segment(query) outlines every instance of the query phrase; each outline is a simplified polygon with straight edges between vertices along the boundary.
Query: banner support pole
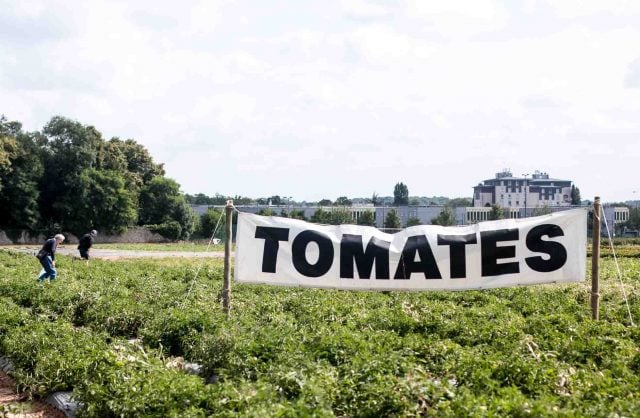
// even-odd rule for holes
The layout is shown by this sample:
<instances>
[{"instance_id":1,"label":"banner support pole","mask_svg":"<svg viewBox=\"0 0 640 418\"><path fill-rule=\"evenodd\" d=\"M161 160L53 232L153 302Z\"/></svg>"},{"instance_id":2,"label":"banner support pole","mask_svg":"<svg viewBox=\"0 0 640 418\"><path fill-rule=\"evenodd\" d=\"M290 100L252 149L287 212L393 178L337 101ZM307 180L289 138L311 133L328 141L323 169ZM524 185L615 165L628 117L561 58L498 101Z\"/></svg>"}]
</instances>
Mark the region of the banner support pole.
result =
<instances>
[{"instance_id":1,"label":"banner support pole","mask_svg":"<svg viewBox=\"0 0 640 418\"><path fill-rule=\"evenodd\" d=\"M592 240L592 276L591 280L592 284L591 293L591 300L592 318L595 320L599 320L599 272L600 250L601 218L601 206L600 197L596 195L593 206L593 217Z\"/></svg>"},{"instance_id":2,"label":"banner support pole","mask_svg":"<svg viewBox=\"0 0 640 418\"><path fill-rule=\"evenodd\" d=\"M222 288L223 306L224 310L227 315L230 313L231 305L231 285L230 274L231 270L230 266L232 239L232 221L234 205L233 204L233 200L227 200L225 209L226 219L226 233L225 246L224 267L223 290Z\"/></svg>"}]
</instances>

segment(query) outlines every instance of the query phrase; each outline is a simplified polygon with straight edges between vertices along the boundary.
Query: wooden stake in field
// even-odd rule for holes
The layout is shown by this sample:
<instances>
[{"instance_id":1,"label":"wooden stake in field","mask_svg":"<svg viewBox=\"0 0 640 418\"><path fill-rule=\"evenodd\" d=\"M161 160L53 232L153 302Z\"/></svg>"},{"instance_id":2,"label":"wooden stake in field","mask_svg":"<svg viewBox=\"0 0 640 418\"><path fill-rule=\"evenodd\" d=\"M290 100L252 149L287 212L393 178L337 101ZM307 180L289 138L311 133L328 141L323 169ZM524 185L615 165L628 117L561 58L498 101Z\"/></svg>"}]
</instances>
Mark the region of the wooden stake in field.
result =
<instances>
[{"instance_id":1,"label":"wooden stake in field","mask_svg":"<svg viewBox=\"0 0 640 418\"><path fill-rule=\"evenodd\" d=\"M592 256L592 284L591 297L592 319L599 320L599 270L600 248L601 213L601 206L600 197L596 196L594 201L593 208Z\"/></svg>"},{"instance_id":2,"label":"wooden stake in field","mask_svg":"<svg viewBox=\"0 0 640 418\"><path fill-rule=\"evenodd\" d=\"M223 307L226 313L229 314L231 307L231 302L230 273L232 238L232 221L234 205L233 204L233 200L227 200L225 209L226 219L226 235L225 246L224 269L223 287L222 291L223 303Z\"/></svg>"}]
</instances>

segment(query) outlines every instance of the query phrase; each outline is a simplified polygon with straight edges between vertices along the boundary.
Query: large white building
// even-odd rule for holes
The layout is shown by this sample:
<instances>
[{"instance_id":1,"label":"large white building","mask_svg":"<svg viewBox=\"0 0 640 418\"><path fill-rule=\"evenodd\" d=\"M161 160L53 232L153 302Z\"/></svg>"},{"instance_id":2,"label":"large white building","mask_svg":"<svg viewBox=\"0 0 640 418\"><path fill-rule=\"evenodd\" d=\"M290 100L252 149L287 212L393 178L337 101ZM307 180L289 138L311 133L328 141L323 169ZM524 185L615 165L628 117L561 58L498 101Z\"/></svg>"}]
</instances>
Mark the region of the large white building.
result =
<instances>
[{"instance_id":1,"label":"large white building","mask_svg":"<svg viewBox=\"0 0 640 418\"><path fill-rule=\"evenodd\" d=\"M486 180L474 187L474 196L473 203L474 207L488 207L496 204L505 208L526 208L529 215L529 208L567 206L571 206L571 181L551 178L547 173L536 171L529 178L526 174L521 177L514 177L508 169L497 173L495 178Z\"/></svg>"}]
</instances>

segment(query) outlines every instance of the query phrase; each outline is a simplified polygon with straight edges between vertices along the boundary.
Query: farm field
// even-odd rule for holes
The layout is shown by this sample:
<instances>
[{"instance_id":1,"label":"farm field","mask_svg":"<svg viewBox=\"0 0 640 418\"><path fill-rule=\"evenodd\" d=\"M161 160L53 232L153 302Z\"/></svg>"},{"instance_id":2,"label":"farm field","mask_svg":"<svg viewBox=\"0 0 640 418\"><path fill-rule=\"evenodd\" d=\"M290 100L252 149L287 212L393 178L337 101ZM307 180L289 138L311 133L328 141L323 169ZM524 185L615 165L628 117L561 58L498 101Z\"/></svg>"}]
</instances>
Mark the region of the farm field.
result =
<instances>
[{"instance_id":1,"label":"farm field","mask_svg":"<svg viewBox=\"0 0 640 418\"><path fill-rule=\"evenodd\" d=\"M480 291L407 293L351 292L232 284L232 312L229 318L221 311L222 259L146 259L80 262L67 257L57 257L60 278L52 283L36 284L35 276L40 267L33 256L1 250L0 255L0 354L11 358L16 368L12 375L20 389L39 399L54 391L72 390L76 399L84 405L81 415L95 417L128 416L339 416L350 417L409 416L640 416L640 330L631 325L612 257L601 258L601 321L590 320L589 282ZM640 247L627 244L625 254L618 255L633 320L640 321ZM200 377L186 372L187 361L201 365Z\"/></svg>"}]
</instances>

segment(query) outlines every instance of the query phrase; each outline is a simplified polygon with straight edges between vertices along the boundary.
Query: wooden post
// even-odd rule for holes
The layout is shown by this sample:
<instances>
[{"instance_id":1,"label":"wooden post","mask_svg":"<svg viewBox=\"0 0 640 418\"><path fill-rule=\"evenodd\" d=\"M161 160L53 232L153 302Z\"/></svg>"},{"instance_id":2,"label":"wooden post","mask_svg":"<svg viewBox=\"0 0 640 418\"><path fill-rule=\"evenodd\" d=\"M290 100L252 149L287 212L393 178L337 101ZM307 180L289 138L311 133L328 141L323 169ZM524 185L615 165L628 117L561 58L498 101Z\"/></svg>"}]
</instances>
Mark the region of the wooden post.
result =
<instances>
[{"instance_id":1,"label":"wooden post","mask_svg":"<svg viewBox=\"0 0 640 418\"><path fill-rule=\"evenodd\" d=\"M233 200L228 200L225 207L226 219L226 235L225 246L224 269L223 287L222 291L223 303L223 307L226 313L229 314L231 307L231 285L230 274L232 238L232 221L234 205L233 204Z\"/></svg>"},{"instance_id":2,"label":"wooden post","mask_svg":"<svg viewBox=\"0 0 640 418\"><path fill-rule=\"evenodd\" d=\"M593 214L592 259L592 282L591 297L592 319L599 320L599 270L600 248L601 214L602 216L600 197L596 195L593 206Z\"/></svg>"}]
</instances>

